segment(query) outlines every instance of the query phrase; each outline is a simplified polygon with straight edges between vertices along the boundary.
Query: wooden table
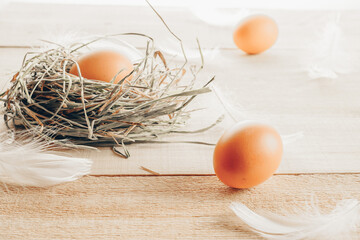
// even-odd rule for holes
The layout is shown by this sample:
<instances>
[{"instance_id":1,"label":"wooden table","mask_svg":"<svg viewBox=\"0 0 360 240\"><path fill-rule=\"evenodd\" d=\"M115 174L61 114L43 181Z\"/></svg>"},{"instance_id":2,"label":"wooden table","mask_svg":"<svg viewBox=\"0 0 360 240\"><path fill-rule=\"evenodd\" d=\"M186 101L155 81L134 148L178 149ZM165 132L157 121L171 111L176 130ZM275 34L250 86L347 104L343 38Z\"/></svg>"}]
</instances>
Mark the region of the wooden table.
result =
<instances>
[{"instance_id":1,"label":"wooden table","mask_svg":"<svg viewBox=\"0 0 360 240\"><path fill-rule=\"evenodd\" d=\"M249 120L265 122L277 128L284 137L301 132L305 136L286 145L283 161L276 175L260 186L245 190L237 190L226 187L214 175L212 164L213 147L187 144L146 144L129 146L132 156L128 160L117 157L108 148L97 151L81 151L72 154L89 157L94 160L92 175L74 182L45 189L10 187L8 191L2 187L0 191L0 239L259 239L246 230L228 207L232 201L242 202L255 210L267 210L284 214L296 207L303 208L314 196L322 209L329 210L342 198L360 198L360 95L359 66L360 15L358 11L346 11L340 12L267 10L259 11L275 18L280 28L280 36L275 46L264 54L248 56L237 50L232 42L232 26L213 26L197 18L188 8L158 8L159 12L174 32L181 37L192 57L198 36L205 55L205 68L198 78L199 84L216 75L215 87L222 93L224 101L230 104L232 113L238 121ZM154 36L159 46L177 52L176 43L149 7L25 4L15 3L0 9L0 76L4 87L7 83L10 75L20 67L23 56L31 46L40 46L40 39L63 41L72 37L127 32L141 32ZM339 51L344 57L342 62L353 68L339 75L337 79L310 79L307 69L309 65L317 63L316 46L322 43L321 34L326 24L337 18L341 14L339 25L343 33L339 45ZM227 115L223 122L208 132L189 136L167 136L173 140L181 139L200 140L215 143L225 129L234 124L219 100L213 93L200 98L192 107L209 106L189 120L189 128L196 129L212 123L222 114ZM132 40L132 44L141 49L145 45L137 40ZM160 174L156 176L140 167L149 169ZM191 63L199 63L199 58L191 58Z\"/></svg>"}]
</instances>

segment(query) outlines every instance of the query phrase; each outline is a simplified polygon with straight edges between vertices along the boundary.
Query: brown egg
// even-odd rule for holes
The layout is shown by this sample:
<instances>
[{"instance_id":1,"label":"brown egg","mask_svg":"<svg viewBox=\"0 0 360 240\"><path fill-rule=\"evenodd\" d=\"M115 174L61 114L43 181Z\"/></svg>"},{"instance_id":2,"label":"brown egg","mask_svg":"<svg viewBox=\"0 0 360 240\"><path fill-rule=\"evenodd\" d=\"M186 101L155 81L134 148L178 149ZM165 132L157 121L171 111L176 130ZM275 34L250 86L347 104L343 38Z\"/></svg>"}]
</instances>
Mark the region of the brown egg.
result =
<instances>
[{"instance_id":1,"label":"brown egg","mask_svg":"<svg viewBox=\"0 0 360 240\"><path fill-rule=\"evenodd\" d=\"M114 83L118 82L124 78L133 71L133 64L124 56L114 51L98 51L89 54L82 57L77 61L79 66L82 77L89 79L95 80L99 80L107 82L111 82L112 80L120 70L122 70L115 79ZM69 73L79 76L78 69L75 63L70 69ZM129 76L128 79L130 80L132 76Z\"/></svg>"},{"instance_id":2,"label":"brown egg","mask_svg":"<svg viewBox=\"0 0 360 240\"><path fill-rule=\"evenodd\" d=\"M249 188L257 185L263 182L273 175L280 164L283 152L283 147L281 138L277 131L271 127L257 124L245 126L242 124L237 124L226 132L220 139L215 147L213 163L215 172L218 178L225 184L234 188Z\"/></svg>"},{"instance_id":3,"label":"brown egg","mask_svg":"<svg viewBox=\"0 0 360 240\"><path fill-rule=\"evenodd\" d=\"M247 18L239 24L234 33L233 38L234 42L238 48L249 54L257 54L262 52L268 49L276 42L278 35L278 28L276 22L271 18L267 16L263 15L254 15Z\"/></svg>"}]
</instances>

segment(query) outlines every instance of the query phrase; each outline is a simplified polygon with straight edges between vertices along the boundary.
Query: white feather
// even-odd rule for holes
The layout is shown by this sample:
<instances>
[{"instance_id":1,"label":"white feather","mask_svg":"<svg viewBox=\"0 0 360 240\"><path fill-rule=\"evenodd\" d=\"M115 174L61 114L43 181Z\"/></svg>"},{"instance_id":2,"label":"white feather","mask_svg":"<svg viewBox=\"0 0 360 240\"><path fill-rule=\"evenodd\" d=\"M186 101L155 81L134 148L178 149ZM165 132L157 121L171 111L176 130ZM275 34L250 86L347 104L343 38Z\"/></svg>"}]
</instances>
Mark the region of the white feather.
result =
<instances>
[{"instance_id":1,"label":"white feather","mask_svg":"<svg viewBox=\"0 0 360 240\"><path fill-rule=\"evenodd\" d=\"M200 61L201 59L201 53L202 53L204 60L205 58L205 63L212 61L217 58L220 53L220 51L219 47L214 46L214 47L207 49L201 49L201 52L199 51L198 46L194 40L193 44L185 43L183 43L184 49L185 54L188 61ZM161 38L156 41L156 48L160 50L163 54L169 55L171 60L174 60L183 62L184 60L184 53L183 53L179 43L175 38L175 40L171 38Z\"/></svg>"},{"instance_id":2,"label":"white feather","mask_svg":"<svg viewBox=\"0 0 360 240\"><path fill-rule=\"evenodd\" d=\"M304 137L304 135L303 131L300 131L293 134L287 135L282 135L281 137L284 145L290 144L297 141L302 138Z\"/></svg>"},{"instance_id":3,"label":"white feather","mask_svg":"<svg viewBox=\"0 0 360 240\"><path fill-rule=\"evenodd\" d=\"M248 118L242 112L237 109L240 107L236 107L231 104L222 93L214 83L211 83L211 88L213 92L223 107L225 111L229 116L235 123L239 123L240 121L239 120L240 118L244 119ZM297 141L303 137L304 135L302 131L300 131L290 135L282 135L281 137L284 145L290 144ZM241 121L244 125L258 123L255 121L251 120L247 119L249 120L243 120ZM244 107L241 108L244 109Z\"/></svg>"},{"instance_id":4,"label":"white feather","mask_svg":"<svg viewBox=\"0 0 360 240\"><path fill-rule=\"evenodd\" d=\"M210 87L221 104L226 112L235 123L239 122L239 118L246 119L246 116L231 103L228 100L222 93L222 92L213 82ZM245 122L249 121L247 120L243 121Z\"/></svg>"},{"instance_id":5,"label":"white feather","mask_svg":"<svg viewBox=\"0 0 360 240\"><path fill-rule=\"evenodd\" d=\"M28 139L31 135L27 132L19 133L22 135L19 140L15 140L10 131L8 132L0 133L0 181L6 183L24 186L29 186L44 187L58 184L73 181L85 175L90 173L92 163L89 159L81 158L76 158L58 155L46 149L50 144L38 138Z\"/></svg>"},{"instance_id":6,"label":"white feather","mask_svg":"<svg viewBox=\"0 0 360 240\"><path fill-rule=\"evenodd\" d=\"M357 69L354 63L356 59L354 57L355 55L350 51L346 51L344 47L347 45L347 40L344 35L340 25L341 14L337 14L332 20L328 21L324 28L321 32L321 34L317 41L311 46L309 54L312 58L309 62L307 69L309 77L312 79L326 78L333 79L338 78L339 74L350 73L348 72L356 71Z\"/></svg>"},{"instance_id":7,"label":"white feather","mask_svg":"<svg viewBox=\"0 0 360 240\"><path fill-rule=\"evenodd\" d=\"M73 31L66 28L64 29L49 29L45 28L42 37L40 48L36 48L33 50L42 52L53 48L55 44L60 46L69 47L77 47L85 42L93 41L93 42L84 48L78 50L76 54L82 55L88 53L89 51L110 50L116 51L125 56L132 62L135 63L139 61L144 58L144 53L128 42L124 40L119 36L110 36L105 37L101 35L92 35L84 37L80 32ZM100 39L102 40L94 41L95 39Z\"/></svg>"},{"instance_id":8,"label":"white feather","mask_svg":"<svg viewBox=\"0 0 360 240\"><path fill-rule=\"evenodd\" d=\"M332 240L351 239L356 233L356 229L359 225L360 221L360 205L359 200L351 199L341 201L331 213L322 215L316 207L312 206L312 212L302 214L294 216L282 216L271 214L266 214L262 216L252 211L243 204L239 203L232 203L230 207L241 220L253 231L267 239L280 240L291 240L320 239Z\"/></svg>"},{"instance_id":9,"label":"white feather","mask_svg":"<svg viewBox=\"0 0 360 240\"><path fill-rule=\"evenodd\" d=\"M249 15L250 15L250 11L247 9L235 9L237 10L231 9L220 9L220 8L207 3L205 7L203 4L198 6L194 5L194 6L190 8L190 12L199 19L204 22L208 24L213 26L226 27L234 27L243 19Z\"/></svg>"}]
</instances>

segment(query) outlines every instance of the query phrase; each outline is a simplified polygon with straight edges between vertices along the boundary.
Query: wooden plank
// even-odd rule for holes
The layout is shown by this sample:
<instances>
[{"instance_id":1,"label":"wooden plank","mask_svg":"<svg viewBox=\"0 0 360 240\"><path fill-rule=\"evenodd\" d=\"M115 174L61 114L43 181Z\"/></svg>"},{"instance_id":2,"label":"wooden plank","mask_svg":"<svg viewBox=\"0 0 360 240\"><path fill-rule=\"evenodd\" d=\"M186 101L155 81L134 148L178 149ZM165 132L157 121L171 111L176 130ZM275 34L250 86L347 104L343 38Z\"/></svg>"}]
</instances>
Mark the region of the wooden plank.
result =
<instances>
[{"instance_id":1,"label":"wooden plank","mask_svg":"<svg viewBox=\"0 0 360 240\"><path fill-rule=\"evenodd\" d=\"M111 34L125 32L140 32L152 36L162 44L167 43L171 46L173 39L156 15L149 7L111 6L107 5L99 6L76 5L11 3L0 12L0 28L4 34L0 34L0 46L26 46L39 44L38 39L44 39L59 40L68 39L77 35L102 34ZM280 29L280 37L273 49L280 48L306 48L312 45L321 36L321 32L329 22L335 22L338 15L341 16L339 24L346 38L345 48L352 50L359 49L358 40L360 33L360 16L357 11L307 11L285 10L252 10L252 13L261 13L270 15L277 21ZM235 46L232 41L233 26L212 26L196 17L189 8L179 8L159 7L158 10L171 28L178 35L191 47L196 47L196 37L200 39L203 47L210 48L217 47L234 48ZM145 46L143 41L136 39L130 39L135 46ZM223 9L223 14L235 14L239 9Z\"/></svg>"},{"instance_id":2,"label":"wooden plank","mask_svg":"<svg viewBox=\"0 0 360 240\"><path fill-rule=\"evenodd\" d=\"M278 128L282 136L303 131L304 137L296 142L286 145L284 159L277 173L342 172L359 172L360 140L360 127L359 114L360 104L358 92L359 84L357 73L344 75L337 81L310 81L307 76L301 63L306 61L309 57L300 50L275 50L272 54L267 54L251 57L239 56L235 50L227 50L221 51L217 59L225 64L219 67L214 60L209 62L207 67L199 78L202 83L213 75L217 76L216 85L226 96L237 111L233 113L240 120L253 120L270 124ZM123 159L117 156L109 149L101 149L101 151L75 151L72 155L90 158L94 160L93 175L137 175L150 174L140 168L143 166L161 174L213 174L212 161L213 147L199 145L175 144L142 144L129 146L131 157L127 159ZM190 108L207 107L207 109L193 114L193 118L189 123L189 129L198 129L208 125L215 121L217 117L226 112L215 96L211 94L198 99ZM183 140L202 141L215 143L224 131L233 124L232 120L227 116L224 122L208 132L201 134L169 136L163 139L178 141ZM10 49L2 48L0 52L0 72L15 72L20 65L26 49ZM10 77L1 79L3 85ZM292 56L293 61L287 61Z\"/></svg>"},{"instance_id":3,"label":"wooden plank","mask_svg":"<svg viewBox=\"0 0 360 240\"><path fill-rule=\"evenodd\" d=\"M78 181L45 189L29 188L24 189L11 187L6 191L4 187L0 187L0 239L110 239L114 238L121 239L259 239L259 237L247 231L241 223L228 207L231 202L242 202L255 211L269 211L279 214L291 213L296 209L304 209L314 198L320 209L325 212L331 211L337 202L346 198L360 199L360 174L338 175L327 175L275 176L260 186L247 190L236 190L227 187L213 177L86 177Z\"/></svg>"},{"instance_id":4,"label":"wooden plank","mask_svg":"<svg viewBox=\"0 0 360 240\"><path fill-rule=\"evenodd\" d=\"M304 132L304 137L295 142L285 146L285 154L278 173L344 172L359 172L360 140L360 127L359 114L360 104L358 92L360 82L357 73L344 75L334 82L324 80L320 81L310 81L301 63L310 58L300 50L290 49L278 50L270 54L247 57L238 55L237 50L222 50L218 56L217 60L223 62L221 66L216 64L216 60L211 60L200 77L199 82L204 82L213 75L217 75L216 86L225 93L226 97L237 111L233 113L240 120L251 120L268 123L278 128L282 135L292 134L300 131ZM109 149L101 149L101 151L77 151L70 154L77 156L88 157L94 160L93 175L137 175L150 174L140 168L143 166L161 174L213 174L212 161L213 146L208 146L185 144L141 144L128 146L132 157L128 159L123 159L117 156ZM189 129L198 129L213 123L225 111L214 94L209 94L198 99L190 108L207 107L207 109L193 114L193 118L189 123ZM176 141L187 140L215 143L224 131L234 123L227 115L225 121L213 129L203 134L169 136L163 139ZM19 67L26 49L2 48L0 52L0 73L15 72ZM1 80L2 85L11 78L7 77ZM292 61L287 61L291 56L295 56Z\"/></svg>"}]
</instances>

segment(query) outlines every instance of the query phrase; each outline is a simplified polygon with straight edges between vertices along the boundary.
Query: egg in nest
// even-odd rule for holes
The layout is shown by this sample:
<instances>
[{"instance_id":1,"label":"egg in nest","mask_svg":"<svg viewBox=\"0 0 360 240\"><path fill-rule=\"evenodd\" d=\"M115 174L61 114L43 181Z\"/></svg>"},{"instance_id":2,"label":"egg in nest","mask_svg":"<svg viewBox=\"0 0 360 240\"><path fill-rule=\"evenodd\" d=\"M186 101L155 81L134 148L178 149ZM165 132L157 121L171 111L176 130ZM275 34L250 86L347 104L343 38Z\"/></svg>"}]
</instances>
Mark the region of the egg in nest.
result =
<instances>
[{"instance_id":1,"label":"egg in nest","mask_svg":"<svg viewBox=\"0 0 360 240\"><path fill-rule=\"evenodd\" d=\"M110 82L114 79L113 83L117 83L121 80L128 76L128 80L130 80L132 76L131 74L134 69L133 65L128 58L121 54L115 51L107 50L98 51L92 52L81 57L77 62L77 64L73 64L69 72L70 73L79 76L78 66L80 68L81 76L88 79Z\"/></svg>"}]
</instances>

